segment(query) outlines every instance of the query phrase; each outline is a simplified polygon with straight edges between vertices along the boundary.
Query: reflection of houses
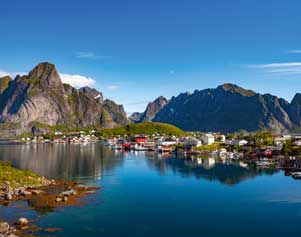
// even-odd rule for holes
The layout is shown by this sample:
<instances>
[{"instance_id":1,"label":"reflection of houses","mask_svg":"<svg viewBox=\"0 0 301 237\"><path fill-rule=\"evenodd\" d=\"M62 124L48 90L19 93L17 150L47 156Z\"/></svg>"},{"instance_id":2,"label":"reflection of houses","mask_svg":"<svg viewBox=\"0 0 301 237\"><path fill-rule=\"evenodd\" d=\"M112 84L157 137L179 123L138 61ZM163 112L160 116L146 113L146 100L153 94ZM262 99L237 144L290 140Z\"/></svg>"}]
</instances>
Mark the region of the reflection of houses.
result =
<instances>
[{"instance_id":1,"label":"reflection of houses","mask_svg":"<svg viewBox=\"0 0 301 237\"><path fill-rule=\"evenodd\" d=\"M203 134L201 138L202 142L206 145L210 145L214 143L215 141L215 139L213 135L208 133L209 134Z\"/></svg>"},{"instance_id":2,"label":"reflection of houses","mask_svg":"<svg viewBox=\"0 0 301 237\"><path fill-rule=\"evenodd\" d=\"M204 158L203 161L203 167L206 169L210 169L214 167L215 165L215 159L213 158Z\"/></svg>"}]
</instances>

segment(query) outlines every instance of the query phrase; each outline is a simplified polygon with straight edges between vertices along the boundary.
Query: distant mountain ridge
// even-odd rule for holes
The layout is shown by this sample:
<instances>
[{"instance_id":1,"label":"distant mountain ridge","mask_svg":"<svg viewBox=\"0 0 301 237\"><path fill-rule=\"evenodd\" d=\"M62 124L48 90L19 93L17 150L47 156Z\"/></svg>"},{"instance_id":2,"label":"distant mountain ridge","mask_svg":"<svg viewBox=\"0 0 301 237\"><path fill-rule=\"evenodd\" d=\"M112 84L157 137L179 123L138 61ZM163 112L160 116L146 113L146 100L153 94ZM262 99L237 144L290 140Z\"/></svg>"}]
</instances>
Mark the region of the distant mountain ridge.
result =
<instances>
[{"instance_id":1,"label":"distant mountain ridge","mask_svg":"<svg viewBox=\"0 0 301 237\"><path fill-rule=\"evenodd\" d=\"M240 130L253 131L264 129L268 129L277 132L281 132L293 130L300 130L301 122L301 94L296 94L291 103L281 98L268 94L260 94L253 91L245 89L234 84L226 83L214 89L195 90L193 93L182 93L177 96L173 97L162 106L159 110L152 113L151 121L167 123L172 124L184 130L191 131L206 131L235 132ZM144 113L146 115L147 109Z\"/></svg>"},{"instance_id":2,"label":"distant mountain ridge","mask_svg":"<svg viewBox=\"0 0 301 237\"><path fill-rule=\"evenodd\" d=\"M52 126L63 125L71 128L78 127L93 126L107 128L114 127L118 125L125 125L127 121L126 115L122 106L116 104L112 101L103 100L102 94L94 89L82 88L78 90L67 84L63 84L59 75L54 65L49 63L42 63L37 66L26 76L18 76L13 80L11 80L7 83L0 83L6 85L0 94L0 124L1 128L0 135L15 135L33 130L37 131L45 129L45 125L40 128L36 124L40 124Z\"/></svg>"},{"instance_id":3,"label":"distant mountain ridge","mask_svg":"<svg viewBox=\"0 0 301 237\"><path fill-rule=\"evenodd\" d=\"M297 126L301 119L300 115L297 108L294 104L298 105L300 101L299 97L291 104L283 99L269 94L260 94L250 90L245 89L233 84L225 84L213 89L197 90L191 94L184 93L172 98L170 102L161 110L156 115L153 121L166 122L173 124L183 129L190 130L213 131L232 132L242 130L253 131L266 128L276 132L287 131Z\"/></svg>"}]
</instances>

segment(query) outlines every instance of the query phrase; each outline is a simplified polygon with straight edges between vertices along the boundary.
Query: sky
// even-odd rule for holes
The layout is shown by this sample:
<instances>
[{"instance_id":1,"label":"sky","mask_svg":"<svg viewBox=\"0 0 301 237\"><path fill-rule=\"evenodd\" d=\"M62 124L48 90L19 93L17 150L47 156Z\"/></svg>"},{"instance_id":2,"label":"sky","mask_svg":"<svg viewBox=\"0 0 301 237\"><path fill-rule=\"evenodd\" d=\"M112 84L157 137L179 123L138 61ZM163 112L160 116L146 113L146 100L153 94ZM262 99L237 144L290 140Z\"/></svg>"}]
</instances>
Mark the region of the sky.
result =
<instances>
[{"instance_id":1,"label":"sky","mask_svg":"<svg viewBox=\"0 0 301 237\"><path fill-rule=\"evenodd\" d=\"M69 83L76 87L88 85L102 91L105 97L124 105L125 109L129 114L136 111L142 112L148 103L161 95L169 98L180 93L197 89L214 88L223 83L232 83L262 93L270 93L291 101L295 93L301 92L301 1L297 0L218 0L96 0L55 0L44 2L36 0L9 0L0 2L0 76L7 74L14 75L26 73L39 63L47 61L55 64L64 82Z\"/></svg>"}]
</instances>

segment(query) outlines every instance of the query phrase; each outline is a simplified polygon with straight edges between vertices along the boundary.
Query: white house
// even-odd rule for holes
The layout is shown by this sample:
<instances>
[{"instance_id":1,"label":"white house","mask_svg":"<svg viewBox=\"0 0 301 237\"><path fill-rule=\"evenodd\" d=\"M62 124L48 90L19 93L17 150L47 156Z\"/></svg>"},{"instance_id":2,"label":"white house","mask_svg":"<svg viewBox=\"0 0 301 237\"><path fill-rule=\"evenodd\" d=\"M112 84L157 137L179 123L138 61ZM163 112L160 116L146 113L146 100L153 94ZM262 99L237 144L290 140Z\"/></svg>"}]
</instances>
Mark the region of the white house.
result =
<instances>
[{"instance_id":1,"label":"white house","mask_svg":"<svg viewBox=\"0 0 301 237\"><path fill-rule=\"evenodd\" d=\"M294 145L297 146L301 146L301 140L298 140L294 142Z\"/></svg>"},{"instance_id":2,"label":"white house","mask_svg":"<svg viewBox=\"0 0 301 237\"><path fill-rule=\"evenodd\" d=\"M234 141L233 139L233 144L231 145L236 145L241 146L245 145L249 142L243 139L235 139Z\"/></svg>"},{"instance_id":3,"label":"white house","mask_svg":"<svg viewBox=\"0 0 301 237\"><path fill-rule=\"evenodd\" d=\"M206 134L202 135L201 139L204 144L206 145L210 145L214 143L215 141L215 139L213 135L208 133L209 134Z\"/></svg>"},{"instance_id":4,"label":"white house","mask_svg":"<svg viewBox=\"0 0 301 237\"><path fill-rule=\"evenodd\" d=\"M178 144L177 143L177 141L175 140L163 140L165 141L161 141L160 144L166 146L170 146Z\"/></svg>"},{"instance_id":5,"label":"white house","mask_svg":"<svg viewBox=\"0 0 301 237\"><path fill-rule=\"evenodd\" d=\"M274 137L274 144L277 145L282 144L289 140L290 138L291 140L291 136L289 135L281 135L283 136L278 136Z\"/></svg>"}]
</instances>

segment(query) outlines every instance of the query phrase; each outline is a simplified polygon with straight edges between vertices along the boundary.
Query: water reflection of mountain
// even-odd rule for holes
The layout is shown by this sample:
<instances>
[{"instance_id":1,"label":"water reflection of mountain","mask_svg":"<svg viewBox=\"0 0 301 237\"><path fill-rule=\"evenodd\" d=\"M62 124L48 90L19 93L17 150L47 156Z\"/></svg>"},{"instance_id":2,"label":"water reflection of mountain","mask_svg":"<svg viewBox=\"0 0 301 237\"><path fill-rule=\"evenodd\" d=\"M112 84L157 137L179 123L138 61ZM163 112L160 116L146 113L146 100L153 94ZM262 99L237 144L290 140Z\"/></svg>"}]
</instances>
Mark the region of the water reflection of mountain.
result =
<instances>
[{"instance_id":1,"label":"water reflection of mountain","mask_svg":"<svg viewBox=\"0 0 301 237\"><path fill-rule=\"evenodd\" d=\"M156 158L150 159L147 161L149 166L156 169L163 175L167 172L171 170L175 174L181 175L183 177L189 177L193 176L198 179L204 179L212 181L218 181L224 184L231 185L237 184L243 181L248 179L253 178L259 175L271 175L279 171L274 169L262 170L258 170L254 168L247 167L245 163L239 162L226 163L218 162L212 158L182 157L171 157L167 158L161 157Z\"/></svg>"},{"instance_id":2,"label":"water reflection of mountain","mask_svg":"<svg viewBox=\"0 0 301 237\"><path fill-rule=\"evenodd\" d=\"M85 177L87 181L92 180L100 179L105 172L113 172L114 168L123 164L123 153L116 154L111 150L98 144L79 145L59 144L42 144L20 145L6 145L0 144L0 159L4 161L10 161L13 166L23 169L28 169L50 178L77 179L81 179L81 177Z\"/></svg>"}]
</instances>

